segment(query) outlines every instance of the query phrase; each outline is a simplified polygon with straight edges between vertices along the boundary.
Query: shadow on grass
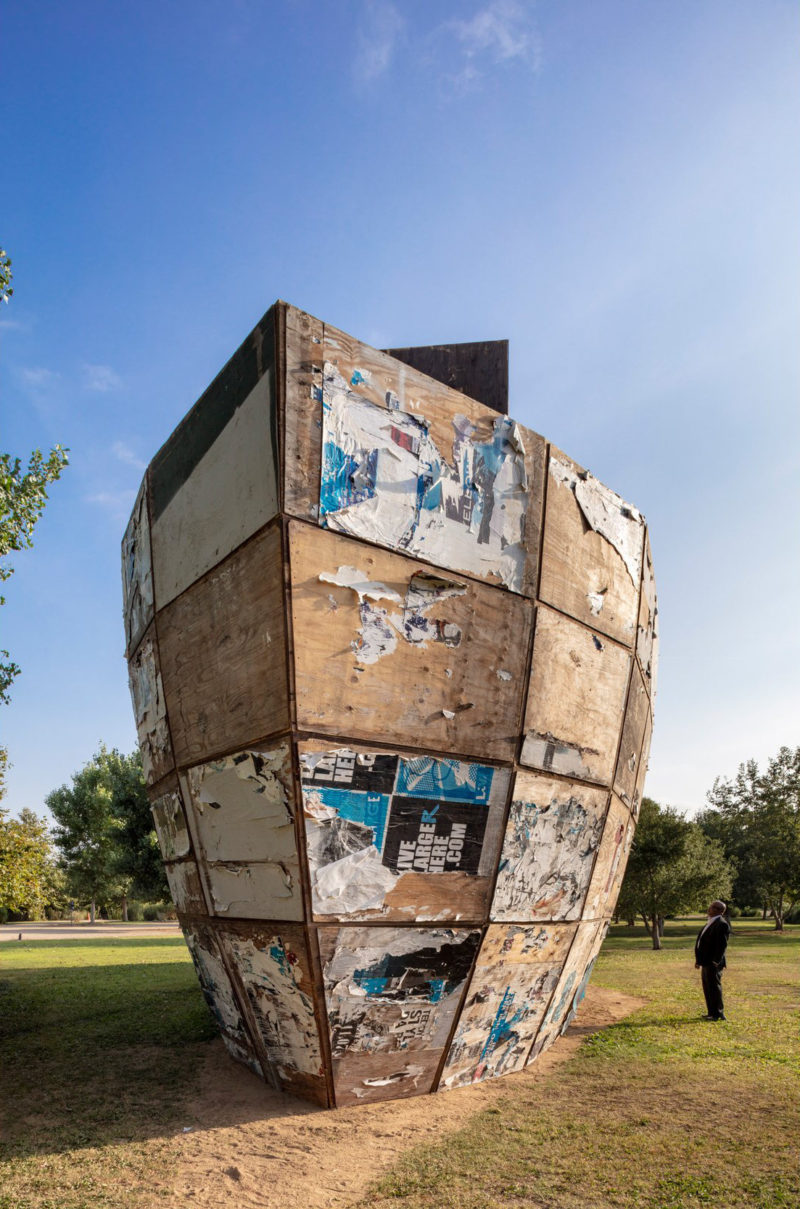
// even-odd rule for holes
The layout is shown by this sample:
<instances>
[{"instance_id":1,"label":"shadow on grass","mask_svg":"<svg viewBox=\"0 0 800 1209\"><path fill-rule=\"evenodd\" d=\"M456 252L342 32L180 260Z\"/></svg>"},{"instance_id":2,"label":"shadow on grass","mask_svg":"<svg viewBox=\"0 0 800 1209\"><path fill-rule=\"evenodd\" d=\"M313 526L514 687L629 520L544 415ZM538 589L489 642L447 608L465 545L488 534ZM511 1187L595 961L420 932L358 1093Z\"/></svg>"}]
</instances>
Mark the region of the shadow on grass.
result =
<instances>
[{"instance_id":1,"label":"shadow on grass","mask_svg":"<svg viewBox=\"0 0 800 1209\"><path fill-rule=\"evenodd\" d=\"M3 1072L0 1109L3 1119L1 1156L6 1159L134 1142L175 1134L185 1125L187 1105L197 1091L204 1064L220 1045L218 1028L202 996L190 960L134 959L155 947L181 949L184 941L139 938L119 941L38 942L19 955L16 970L5 960L0 988L0 1062ZM243 1067L229 1060L233 1080L241 1079L250 1085L249 1095L235 1100L216 1124L224 1126L267 1117L318 1111L313 1107L274 1092ZM85 965L101 947L110 960ZM22 959L36 961L36 968L23 968ZM120 959L127 950L133 960Z\"/></svg>"}]
</instances>

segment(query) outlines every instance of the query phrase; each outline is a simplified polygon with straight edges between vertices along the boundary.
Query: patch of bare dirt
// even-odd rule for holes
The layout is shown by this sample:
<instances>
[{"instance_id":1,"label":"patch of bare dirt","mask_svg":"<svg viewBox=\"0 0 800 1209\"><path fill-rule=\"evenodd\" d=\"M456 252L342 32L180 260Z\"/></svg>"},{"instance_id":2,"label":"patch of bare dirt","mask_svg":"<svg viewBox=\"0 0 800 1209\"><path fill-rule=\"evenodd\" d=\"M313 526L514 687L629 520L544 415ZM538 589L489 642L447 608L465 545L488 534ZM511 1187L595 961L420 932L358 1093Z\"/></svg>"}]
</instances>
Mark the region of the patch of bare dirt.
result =
<instances>
[{"instance_id":1,"label":"patch of bare dirt","mask_svg":"<svg viewBox=\"0 0 800 1209\"><path fill-rule=\"evenodd\" d=\"M603 988L591 987L572 1028L525 1071L463 1089L378 1104L327 1111L275 1092L228 1057L220 1042L214 1043L202 1073L199 1095L187 1106L185 1125L190 1130L179 1137L178 1171L172 1184L174 1208L221 1209L339 1209L361 1196L370 1183L412 1146L442 1140L443 1136L460 1128L472 1115L522 1086L537 1082L574 1053L584 1037L625 1017L645 1001Z\"/></svg>"}]
</instances>

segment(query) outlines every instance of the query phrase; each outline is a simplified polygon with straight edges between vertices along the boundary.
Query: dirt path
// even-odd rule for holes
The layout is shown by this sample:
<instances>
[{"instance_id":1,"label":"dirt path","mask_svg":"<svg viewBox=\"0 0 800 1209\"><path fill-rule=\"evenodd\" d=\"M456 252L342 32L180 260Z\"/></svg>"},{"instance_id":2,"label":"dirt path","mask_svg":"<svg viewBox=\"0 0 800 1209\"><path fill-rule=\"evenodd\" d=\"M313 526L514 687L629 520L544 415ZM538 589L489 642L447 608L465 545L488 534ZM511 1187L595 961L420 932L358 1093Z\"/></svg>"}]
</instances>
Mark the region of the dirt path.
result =
<instances>
[{"instance_id":1,"label":"dirt path","mask_svg":"<svg viewBox=\"0 0 800 1209\"><path fill-rule=\"evenodd\" d=\"M188 1107L185 1124L192 1129L180 1137L179 1169L173 1184L173 1208L222 1209L341 1209L361 1195L369 1183L411 1146L436 1140L461 1127L472 1115L523 1083L536 1082L575 1052L584 1037L625 1017L644 1001L596 986L590 989L573 1028L526 1071L462 1090L362 1107L325 1111L270 1091L258 1078L228 1059L220 1041L215 1044L202 1073L200 1093Z\"/></svg>"}]
</instances>

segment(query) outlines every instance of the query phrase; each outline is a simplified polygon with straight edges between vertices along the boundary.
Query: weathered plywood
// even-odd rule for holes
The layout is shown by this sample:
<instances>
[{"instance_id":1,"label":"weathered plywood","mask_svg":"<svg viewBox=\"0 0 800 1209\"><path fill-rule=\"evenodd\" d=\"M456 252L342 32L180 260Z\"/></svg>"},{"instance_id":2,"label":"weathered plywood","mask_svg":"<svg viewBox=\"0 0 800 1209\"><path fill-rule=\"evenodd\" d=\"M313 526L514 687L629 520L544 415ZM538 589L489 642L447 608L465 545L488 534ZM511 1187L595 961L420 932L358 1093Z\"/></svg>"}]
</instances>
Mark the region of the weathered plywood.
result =
<instances>
[{"instance_id":1,"label":"weathered plywood","mask_svg":"<svg viewBox=\"0 0 800 1209\"><path fill-rule=\"evenodd\" d=\"M541 606L537 611L531 677L524 724L525 734L521 758L524 765L609 785L614 769L626 698L630 659L626 650L564 616Z\"/></svg>"},{"instance_id":2,"label":"weathered plywood","mask_svg":"<svg viewBox=\"0 0 800 1209\"><path fill-rule=\"evenodd\" d=\"M468 579L442 578L415 561L363 545L352 540L295 523L290 526L291 572L298 727L304 729L408 746L507 759L513 758L518 733L531 613L530 602Z\"/></svg>"},{"instance_id":3,"label":"weathered plywood","mask_svg":"<svg viewBox=\"0 0 800 1209\"><path fill-rule=\"evenodd\" d=\"M585 903L583 914L585 919L606 919L610 917L616 904L616 889L621 883L633 834L634 825L629 812L616 796L612 794L610 806Z\"/></svg>"},{"instance_id":4,"label":"weathered plywood","mask_svg":"<svg viewBox=\"0 0 800 1209\"><path fill-rule=\"evenodd\" d=\"M194 764L220 752L240 750L256 739L288 729L289 719L286 668L281 539L277 525L261 533L163 610L159 617L162 670L177 762L181 765Z\"/></svg>"},{"instance_id":5,"label":"weathered plywood","mask_svg":"<svg viewBox=\"0 0 800 1209\"><path fill-rule=\"evenodd\" d=\"M150 532L147 499L147 479L145 478L140 488L122 543L123 612L126 638L126 654L131 655L153 618L154 608Z\"/></svg>"},{"instance_id":6,"label":"weathered plywood","mask_svg":"<svg viewBox=\"0 0 800 1209\"><path fill-rule=\"evenodd\" d=\"M535 589L543 486L544 440L536 434L334 329L324 328L323 439L319 521L328 527L530 595Z\"/></svg>"},{"instance_id":7,"label":"weathered plywood","mask_svg":"<svg viewBox=\"0 0 800 1209\"><path fill-rule=\"evenodd\" d=\"M319 514L319 492L322 444L322 397L323 323L295 307L286 305L284 311L284 349L285 357L284 384L285 396L283 425L284 439L284 511L291 516L316 520Z\"/></svg>"},{"instance_id":8,"label":"weathered plywood","mask_svg":"<svg viewBox=\"0 0 800 1209\"><path fill-rule=\"evenodd\" d=\"M174 768L173 751L167 717L167 709L155 632L152 624L128 663L129 685L142 760L143 774L147 785L153 785Z\"/></svg>"},{"instance_id":9,"label":"weathered plywood","mask_svg":"<svg viewBox=\"0 0 800 1209\"><path fill-rule=\"evenodd\" d=\"M152 804L151 809L162 855L165 861L173 861L189 855L192 847L180 792L176 788L165 793Z\"/></svg>"},{"instance_id":10,"label":"weathered plywood","mask_svg":"<svg viewBox=\"0 0 800 1209\"><path fill-rule=\"evenodd\" d=\"M184 935L197 972L203 994L222 1031L235 1039L249 1052L251 1048L237 996L221 955L214 933L210 927L198 922L183 925Z\"/></svg>"},{"instance_id":11,"label":"weathered plywood","mask_svg":"<svg viewBox=\"0 0 800 1209\"><path fill-rule=\"evenodd\" d=\"M264 925L226 922L219 927L218 935L222 948L234 962L244 987L257 1024L266 1059L278 1084L284 1090L326 1105L327 1093L313 1000L314 994L307 940L302 926L287 924L278 929Z\"/></svg>"},{"instance_id":12,"label":"weathered plywood","mask_svg":"<svg viewBox=\"0 0 800 1209\"><path fill-rule=\"evenodd\" d=\"M641 806L646 776L648 769L653 726L652 708L648 713L640 757L637 770L636 782L631 810L634 819L638 819Z\"/></svg>"},{"instance_id":13,"label":"weathered plywood","mask_svg":"<svg viewBox=\"0 0 800 1209\"><path fill-rule=\"evenodd\" d=\"M559 978L557 985L528 1058L530 1062L569 1027L584 996L596 958L606 934L608 925L603 921L589 921L578 925L576 936Z\"/></svg>"},{"instance_id":14,"label":"weathered plywood","mask_svg":"<svg viewBox=\"0 0 800 1209\"><path fill-rule=\"evenodd\" d=\"M422 756L411 757L387 750L332 748L316 741L298 745L313 910L315 919L365 919L469 922L484 920L498 857L510 770L487 765Z\"/></svg>"},{"instance_id":15,"label":"weathered plywood","mask_svg":"<svg viewBox=\"0 0 800 1209\"><path fill-rule=\"evenodd\" d=\"M477 929L373 928L320 928L319 933L332 1052L337 1106L429 1092L482 934Z\"/></svg>"},{"instance_id":16,"label":"weathered plywood","mask_svg":"<svg viewBox=\"0 0 800 1209\"><path fill-rule=\"evenodd\" d=\"M546 1010L574 935L576 924L494 925L489 927L478 957L440 1082L440 1089L450 1088L513 1072L524 1065L533 1038Z\"/></svg>"},{"instance_id":17,"label":"weathered plywood","mask_svg":"<svg viewBox=\"0 0 800 1209\"><path fill-rule=\"evenodd\" d=\"M649 535L646 535L645 541L642 586L637 634L637 653L645 679L645 683L652 702L656 692L659 632L657 594L650 546Z\"/></svg>"},{"instance_id":18,"label":"weathered plywood","mask_svg":"<svg viewBox=\"0 0 800 1209\"><path fill-rule=\"evenodd\" d=\"M197 864L194 858L189 857L173 863L166 862L164 866L173 902L180 913L187 916L207 916L208 909L202 887Z\"/></svg>"},{"instance_id":19,"label":"weathered plywood","mask_svg":"<svg viewBox=\"0 0 800 1209\"><path fill-rule=\"evenodd\" d=\"M608 802L608 792L578 783L520 771L516 775L511 806L490 919L499 921L579 920L601 834Z\"/></svg>"},{"instance_id":20,"label":"weathered plywood","mask_svg":"<svg viewBox=\"0 0 800 1209\"><path fill-rule=\"evenodd\" d=\"M198 843L199 854L205 860L205 873L214 914L225 917L300 920L304 917L293 808L294 793L289 742L270 750L246 750L190 769L181 779Z\"/></svg>"},{"instance_id":21,"label":"weathered plywood","mask_svg":"<svg viewBox=\"0 0 800 1209\"><path fill-rule=\"evenodd\" d=\"M560 452L554 450L550 456L539 598L630 647L635 641L641 572L644 523L638 511Z\"/></svg>"},{"instance_id":22,"label":"weathered plywood","mask_svg":"<svg viewBox=\"0 0 800 1209\"><path fill-rule=\"evenodd\" d=\"M274 376L274 316L268 312L155 457L151 467L151 520L156 609L161 609L271 519L278 510L276 402Z\"/></svg>"},{"instance_id":23,"label":"weathered plywood","mask_svg":"<svg viewBox=\"0 0 800 1209\"><path fill-rule=\"evenodd\" d=\"M639 811L635 795L644 736L650 710L649 697L638 664L634 663L631 679L620 747L614 782L614 790L629 809Z\"/></svg>"}]
</instances>

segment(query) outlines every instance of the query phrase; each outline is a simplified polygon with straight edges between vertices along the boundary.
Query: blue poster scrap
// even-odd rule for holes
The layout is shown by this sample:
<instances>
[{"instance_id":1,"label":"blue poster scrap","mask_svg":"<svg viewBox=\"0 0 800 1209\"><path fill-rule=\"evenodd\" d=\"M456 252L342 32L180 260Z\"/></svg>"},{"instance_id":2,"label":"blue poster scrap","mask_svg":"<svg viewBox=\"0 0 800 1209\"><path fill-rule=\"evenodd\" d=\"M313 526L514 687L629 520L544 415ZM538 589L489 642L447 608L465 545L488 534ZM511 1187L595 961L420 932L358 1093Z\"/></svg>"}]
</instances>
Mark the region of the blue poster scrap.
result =
<instances>
[{"instance_id":1,"label":"blue poster scrap","mask_svg":"<svg viewBox=\"0 0 800 1209\"><path fill-rule=\"evenodd\" d=\"M316 801L333 813L322 819L318 809L313 812L314 826L328 833L317 844L318 858L323 865L372 845L379 851L383 865L398 874L409 872L428 874L455 872L478 875L495 771L491 766L422 757L406 759L400 756L339 750L301 759L303 788L306 797L313 792Z\"/></svg>"}]
</instances>

